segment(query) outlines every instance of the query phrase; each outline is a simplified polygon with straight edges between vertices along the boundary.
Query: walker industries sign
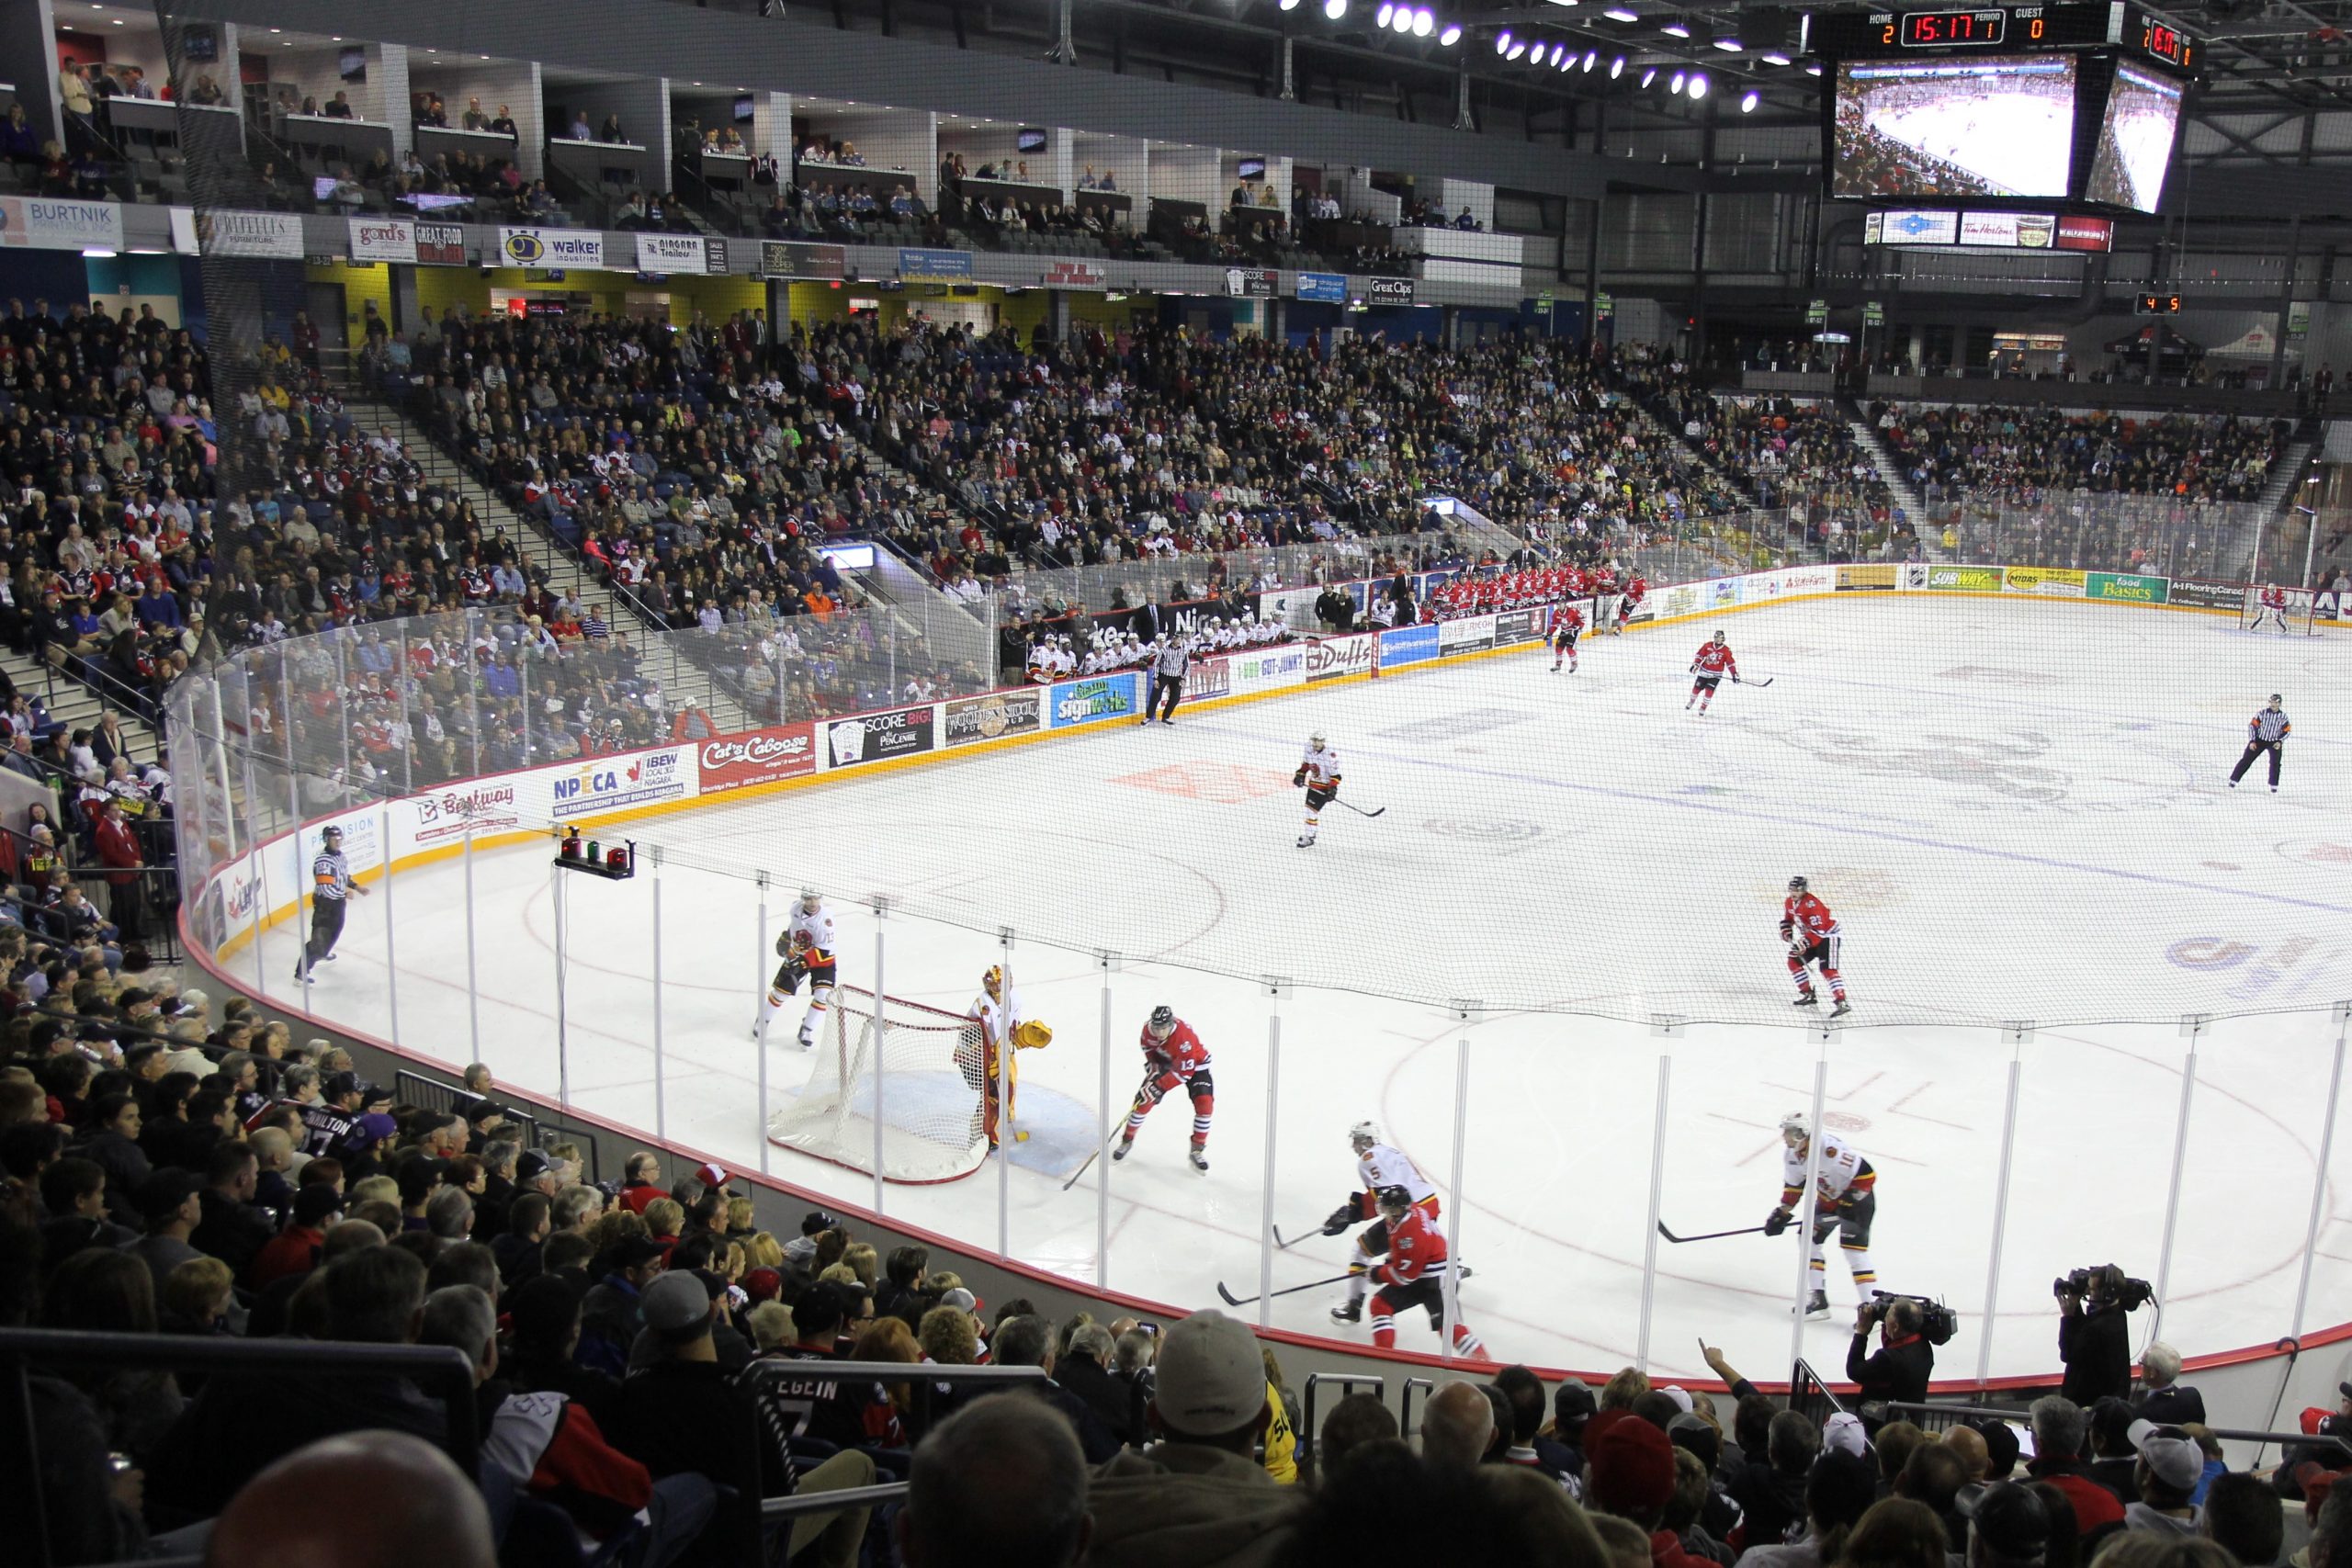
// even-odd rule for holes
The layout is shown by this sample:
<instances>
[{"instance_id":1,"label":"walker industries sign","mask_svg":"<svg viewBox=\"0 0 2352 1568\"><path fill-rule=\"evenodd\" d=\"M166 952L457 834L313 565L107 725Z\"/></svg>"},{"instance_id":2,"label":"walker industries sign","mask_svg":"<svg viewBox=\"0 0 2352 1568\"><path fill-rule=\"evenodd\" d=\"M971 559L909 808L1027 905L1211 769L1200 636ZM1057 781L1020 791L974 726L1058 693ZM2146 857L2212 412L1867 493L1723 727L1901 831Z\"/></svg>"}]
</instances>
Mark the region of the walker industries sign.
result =
<instances>
[{"instance_id":1,"label":"walker industries sign","mask_svg":"<svg viewBox=\"0 0 2352 1568\"><path fill-rule=\"evenodd\" d=\"M502 227L499 231L499 257L508 265L531 268L601 270L605 266L604 238L602 231L542 229L531 227Z\"/></svg>"}]
</instances>

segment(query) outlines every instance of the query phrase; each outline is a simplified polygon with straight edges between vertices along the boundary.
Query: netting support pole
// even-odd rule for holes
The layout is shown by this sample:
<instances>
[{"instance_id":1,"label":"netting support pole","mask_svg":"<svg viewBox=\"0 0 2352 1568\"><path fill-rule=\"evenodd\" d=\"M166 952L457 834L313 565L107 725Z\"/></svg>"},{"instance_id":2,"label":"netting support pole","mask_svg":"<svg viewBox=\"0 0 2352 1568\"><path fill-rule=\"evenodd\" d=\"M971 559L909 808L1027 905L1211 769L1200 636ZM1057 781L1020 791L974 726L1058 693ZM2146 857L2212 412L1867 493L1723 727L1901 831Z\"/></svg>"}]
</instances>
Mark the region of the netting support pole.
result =
<instances>
[{"instance_id":1,"label":"netting support pole","mask_svg":"<svg viewBox=\"0 0 2352 1568\"><path fill-rule=\"evenodd\" d=\"M664 993L663 976L662 846L657 843L648 846L650 863L652 1031L654 1114L657 1138L666 1139L666 1111L664 1087Z\"/></svg>"},{"instance_id":2,"label":"netting support pole","mask_svg":"<svg viewBox=\"0 0 2352 1568\"><path fill-rule=\"evenodd\" d=\"M760 1152L760 1167L763 1175L769 1172L771 1161L770 1145L766 1131L769 1099L768 1031L764 1026L755 1029L756 1043L757 1097L754 1131ZM755 995L764 998L767 949L769 873L763 870L756 874L758 905L754 955ZM842 1092L849 1092L846 1082Z\"/></svg>"},{"instance_id":3,"label":"netting support pole","mask_svg":"<svg viewBox=\"0 0 2352 1568\"><path fill-rule=\"evenodd\" d=\"M887 921L888 908L888 895L876 894L873 911L876 919L874 983L876 1042L871 1059L874 1063L871 1118L874 1130L872 1208L877 1218L883 1214L886 1201L885 1158L887 1115L884 1100L887 1074L880 1069L888 1055ZM839 1013L839 990L828 1013L826 1037L820 1048L825 1048L837 1029L846 1043L846 1027ZM843 1093L851 1092L844 1073Z\"/></svg>"},{"instance_id":4,"label":"netting support pole","mask_svg":"<svg viewBox=\"0 0 2352 1568\"><path fill-rule=\"evenodd\" d=\"M212 711L212 735L215 739L214 754L218 761L219 784L224 807L223 817L227 833L227 858L233 859L240 852L236 842L237 821L234 807L234 795L228 771L228 732L224 727L219 680L213 678L206 682ZM250 731L249 727L245 770L247 799L251 795L250 761ZM251 849L254 843L248 829L246 848Z\"/></svg>"},{"instance_id":5,"label":"netting support pole","mask_svg":"<svg viewBox=\"0 0 2352 1568\"><path fill-rule=\"evenodd\" d=\"M293 723L289 660L280 658L281 714L288 766L288 802L290 813L288 835L293 846L294 878L292 917L295 935L299 943L298 974L305 1013L311 1010L312 977L307 953L303 895L308 868L303 867L302 811L300 792L300 765L295 752L292 734Z\"/></svg>"},{"instance_id":6,"label":"netting support pole","mask_svg":"<svg viewBox=\"0 0 2352 1568\"><path fill-rule=\"evenodd\" d=\"M384 905L385 953L387 970L388 1036L396 1049L401 1041L397 997L399 986L394 928L393 867L391 851L391 816L389 801L379 801L379 838Z\"/></svg>"},{"instance_id":7,"label":"netting support pole","mask_svg":"<svg viewBox=\"0 0 2352 1568\"><path fill-rule=\"evenodd\" d=\"M245 836L249 852L253 855L256 889L252 938L255 995L266 995L267 989L262 952L264 925L270 908L266 873L267 854L262 850L258 826L254 818L257 801L250 740L242 756L244 788Z\"/></svg>"},{"instance_id":8,"label":"netting support pole","mask_svg":"<svg viewBox=\"0 0 2352 1568\"><path fill-rule=\"evenodd\" d=\"M1996 1197L1983 1322L1976 1373L1976 1385L1981 1389L1987 1385L1996 1329L1998 1289L2003 1254L2022 1065L2014 1051L2007 1074L2003 1132L1996 1179ZM2030 1026L2010 1025L2007 1032L2012 1043L2021 1045L2030 1035Z\"/></svg>"},{"instance_id":9,"label":"netting support pole","mask_svg":"<svg viewBox=\"0 0 2352 1568\"><path fill-rule=\"evenodd\" d=\"M1823 1119L1825 1110L1827 1064L1826 1055L1816 1057L1809 1120L1804 1190L1799 1216L1796 1287L1793 1299L1792 1342L1789 1359L1792 1376L1795 1363L1804 1357L1807 1302L1811 1292L1811 1253L1816 1216L1818 1182L1824 1138ZM1821 1281L1826 1291L1826 1270L1825 1267Z\"/></svg>"},{"instance_id":10,"label":"netting support pole","mask_svg":"<svg viewBox=\"0 0 2352 1568\"><path fill-rule=\"evenodd\" d=\"M998 1147L993 1151L998 1171L998 1235L997 1256L1001 1261L1010 1258L1010 1145L1014 1142L1013 1113L1013 982L1011 956L1015 938L1014 928L1000 927L1001 961L1000 997L995 1017L999 1114L997 1120Z\"/></svg>"},{"instance_id":11,"label":"netting support pole","mask_svg":"<svg viewBox=\"0 0 2352 1568\"><path fill-rule=\"evenodd\" d=\"M479 660L475 650L475 610L469 606L466 612L464 629L464 666L467 671L467 688L469 741L471 752L470 774L478 778L481 773L481 719L480 699L480 686L482 677Z\"/></svg>"},{"instance_id":12,"label":"netting support pole","mask_svg":"<svg viewBox=\"0 0 2352 1568\"><path fill-rule=\"evenodd\" d=\"M339 627L334 635L334 651L336 672L337 727L341 747L341 779L344 791L354 790L348 696L350 687L347 659L343 632Z\"/></svg>"},{"instance_id":13,"label":"netting support pole","mask_svg":"<svg viewBox=\"0 0 2352 1568\"><path fill-rule=\"evenodd\" d=\"M1464 1027L1457 1043L1453 1140L1448 1201L1446 1205L1448 1265L1440 1286L1447 1321L1439 1335L1441 1358L1450 1363L1453 1358L1452 1330L1459 1324L1458 1288L1466 1145L1467 1109L1470 1077L1470 1043L1468 1031L1479 1003L1458 999L1453 1005L1456 1020Z\"/></svg>"},{"instance_id":14,"label":"netting support pole","mask_svg":"<svg viewBox=\"0 0 2352 1568\"><path fill-rule=\"evenodd\" d=\"M567 892L560 863L551 858L549 871L554 915L558 1064L559 1067L559 1105L569 1109L568 1002L566 978L568 933L566 920Z\"/></svg>"},{"instance_id":15,"label":"netting support pole","mask_svg":"<svg viewBox=\"0 0 2352 1568\"><path fill-rule=\"evenodd\" d=\"M414 768L413 758L416 740L410 699L410 682L413 667L409 658L407 639L404 629L398 634L399 642L394 653L396 662L393 672L393 682L400 700L400 730L403 777L401 795L414 795Z\"/></svg>"},{"instance_id":16,"label":"netting support pole","mask_svg":"<svg viewBox=\"0 0 2352 1568\"><path fill-rule=\"evenodd\" d=\"M463 866L464 870L468 1005L472 1061L483 1061L479 1001L476 905L474 885L475 841L474 822L474 798L470 795L462 807L464 824Z\"/></svg>"},{"instance_id":17,"label":"netting support pole","mask_svg":"<svg viewBox=\"0 0 2352 1568\"><path fill-rule=\"evenodd\" d=\"M1273 1250L1272 1239L1278 1140L1278 1115L1282 1033L1281 1003L1290 986L1287 980L1268 976L1264 982L1270 1003L1268 1024L1268 1052L1260 1238L1259 1327L1271 1327Z\"/></svg>"},{"instance_id":18,"label":"netting support pole","mask_svg":"<svg viewBox=\"0 0 2352 1568\"><path fill-rule=\"evenodd\" d=\"M1111 1169L1113 1161L1106 1157L1111 1134L1107 1126L1114 1125L1119 1113L1113 1100L1111 1060L1113 1020L1112 974L1119 967L1119 953L1105 950L1097 953L1101 975L1098 1104L1107 1124L1095 1158L1097 1207L1096 1226L1097 1289L1109 1288L1109 1257L1108 1252Z\"/></svg>"},{"instance_id":19,"label":"netting support pole","mask_svg":"<svg viewBox=\"0 0 2352 1568\"><path fill-rule=\"evenodd\" d=\"M1672 1057L1662 1054L1657 1057L1648 1208L1635 1365L1639 1371L1647 1371L1657 1270Z\"/></svg>"},{"instance_id":20,"label":"netting support pole","mask_svg":"<svg viewBox=\"0 0 2352 1568\"><path fill-rule=\"evenodd\" d=\"M2177 1225L2179 1201L2198 1070L2197 1043L2210 1023L2210 1015L2197 1014L2184 1016L2180 1030L2191 1041L2181 1068L2181 1089L2167 1196L2150 1330L2151 1340L2160 1337L2164 1303L2169 1300L2168 1279Z\"/></svg>"},{"instance_id":21,"label":"netting support pole","mask_svg":"<svg viewBox=\"0 0 2352 1568\"><path fill-rule=\"evenodd\" d=\"M2333 1010L2336 1028L2330 1080L2317 1161L2312 1206L2308 1221L2290 1331L2290 1336L2299 1338L2302 1332L2318 1231L2325 1210L2333 1146L2347 1043L2347 1029L2352 1027L2352 999L2335 1003Z\"/></svg>"}]
</instances>

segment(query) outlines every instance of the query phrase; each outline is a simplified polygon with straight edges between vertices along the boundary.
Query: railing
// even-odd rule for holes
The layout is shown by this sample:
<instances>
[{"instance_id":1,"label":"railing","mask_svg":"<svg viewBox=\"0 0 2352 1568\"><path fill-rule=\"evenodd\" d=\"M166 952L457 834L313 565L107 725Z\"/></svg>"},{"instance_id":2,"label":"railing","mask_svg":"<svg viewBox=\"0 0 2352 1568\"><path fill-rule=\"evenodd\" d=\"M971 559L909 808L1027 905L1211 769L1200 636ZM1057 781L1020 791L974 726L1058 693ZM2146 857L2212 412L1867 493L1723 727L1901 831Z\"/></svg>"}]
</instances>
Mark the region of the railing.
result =
<instances>
[{"instance_id":1,"label":"railing","mask_svg":"<svg viewBox=\"0 0 2352 1568\"><path fill-rule=\"evenodd\" d=\"M305 1377L390 1376L412 1378L441 1394L446 1418L444 1446L461 1472L473 1475L480 1452L473 1363L460 1351L441 1348L274 1339L264 1342L178 1336L98 1333L0 1327L0 1370L10 1385L0 1416L15 1451L27 1455L26 1473L37 1476L42 1472L41 1440L32 1416L30 1380L37 1373L62 1367L99 1369L108 1372L144 1369L223 1371L259 1376L300 1374ZM29 1523L29 1568L51 1568L55 1562L45 1492L36 1483L26 1490L30 1500Z\"/></svg>"},{"instance_id":2,"label":"railing","mask_svg":"<svg viewBox=\"0 0 2352 1568\"><path fill-rule=\"evenodd\" d=\"M1945 1431L1962 1424L1993 1419L2028 1426L2031 1418L2030 1411L1977 1405L1902 1402L1888 1402L1884 1407L1889 1419L1907 1419L1931 1434ZM2245 1428L2206 1427L2206 1432L2219 1441L2254 1443L2257 1461L2262 1450L2274 1443L2281 1448L2332 1449L2352 1462L2352 1438L2335 1435Z\"/></svg>"},{"instance_id":3,"label":"railing","mask_svg":"<svg viewBox=\"0 0 2352 1568\"><path fill-rule=\"evenodd\" d=\"M909 1384L910 1393L910 1429L926 1433L932 1425L933 1398L940 1386L984 1391L1047 1384L1051 1381L1043 1368L1029 1366L946 1366L930 1363L755 1359L737 1379L759 1398L764 1384L788 1378L820 1377L828 1382ZM763 1500L761 1510L763 1520L775 1521L904 1499L910 1485L905 1480L862 1487L802 1494Z\"/></svg>"},{"instance_id":4,"label":"railing","mask_svg":"<svg viewBox=\"0 0 2352 1568\"><path fill-rule=\"evenodd\" d=\"M1302 1423L1298 1431L1298 1461L1301 1482L1312 1483L1316 1471L1320 1424L1317 1416L1318 1388L1330 1386L1342 1390L1342 1398L1361 1388L1385 1397L1385 1379L1375 1375L1317 1372L1307 1376L1303 1399Z\"/></svg>"},{"instance_id":5,"label":"railing","mask_svg":"<svg viewBox=\"0 0 2352 1568\"><path fill-rule=\"evenodd\" d=\"M1793 1362L1787 1407L1804 1414L1817 1426L1832 1415L1845 1412L1846 1406L1805 1359L1799 1356Z\"/></svg>"},{"instance_id":6,"label":"railing","mask_svg":"<svg viewBox=\"0 0 2352 1568\"><path fill-rule=\"evenodd\" d=\"M531 1148L544 1149L560 1143L574 1143L582 1147L586 1157L586 1179L592 1185L602 1180L599 1136L596 1130L523 1112L508 1105L505 1119L526 1129ZM413 1069L403 1068L395 1070L394 1088L399 1100L433 1111L452 1111L468 1094L461 1085L454 1085Z\"/></svg>"}]
</instances>

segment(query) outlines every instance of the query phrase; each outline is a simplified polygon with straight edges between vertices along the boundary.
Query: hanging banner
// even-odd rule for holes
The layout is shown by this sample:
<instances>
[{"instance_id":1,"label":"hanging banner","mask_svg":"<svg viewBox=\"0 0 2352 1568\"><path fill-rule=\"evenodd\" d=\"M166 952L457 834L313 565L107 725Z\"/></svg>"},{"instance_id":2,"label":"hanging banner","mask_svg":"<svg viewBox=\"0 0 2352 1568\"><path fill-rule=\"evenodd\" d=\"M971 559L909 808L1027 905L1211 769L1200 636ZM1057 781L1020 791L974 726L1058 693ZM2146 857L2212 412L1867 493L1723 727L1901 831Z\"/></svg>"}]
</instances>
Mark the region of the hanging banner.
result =
<instances>
[{"instance_id":1,"label":"hanging banner","mask_svg":"<svg viewBox=\"0 0 2352 1568\"><path fill-rule=\"evenodd\" d=\"M1408 306L1414 303L1417 297L1417 286L1414 278L1375 276L1366 279L1366 304L1379 306Z\"/></svg>"},{"instance_id":2,"label":"hanging banner","mask_svg":"<svg viewBox=\"0 0 2352 1568\"><path fill-rule=\"evenodd\" d=\"M120 248L124 241L120 206L112 202L8 197L0 198L0 245L51 249ZM300 255L299 227L295 254Z\"/></svg>"},{"instance_id":3,"label":"hanging banner","mask_svg":"<svg viewBox=\"0 0 2352 1568\"><path fill-rule=\"evenodd\" d=\"M954 283L969 281L973 275L973 255L964 251L903 248L899 251L898 273L901 281L913 282Z\"/></svg>"},{"instance_id":4,"label":"hanging banner","mask_svg":"<svg viewBox=\"0 0 2352 1568\"><path fill-rule=\"evenodd\" d=\"M502 227L499 231L499 257L507 265L536 268L578 268L600 270L605 266L602 231Z\"/></svg>"},{"instance_id":5,"label":"hanging banner","mask_svg":"<svg viewBox=\"0 0 2352 1568\"><path fill-rule=\"evenodd\" d=\"M636 263L638 271L669 275L704 275L707 265L707 254L702 236L695 234L677 234L639 232L636 236Z\"/></svg>"},{"instance_id":6,"label":"hanging banner","mask_svg":"<svg viewBox=\"0 0 2352 1568\"><path fill-rule=\"evenodd\" d=\"M200 254L217 256L300 260L305 255L302 220L298 215L239 210L218 210L197 213L197 231Z\"/></svg>"},{"instance_id":7,"label":"hanging banner","mask_svg":"<svg viewBox=\"0 0 2352 1568\"><path fill-rule=\"evenodd\" d=\"M847 274L847 248L835 244L770 241L763 243L761 270L765 276L789 279L840 280Z\"/></svg>"},{"instance_id":8,"label":"hanging banner","mask_svg":"<svg viewBox=\"0 0 2352 1568\"><path fill-rule=\"evenodd\" d=\"M1315 272L1301 272L1296 274L1295 295L1299 299L1324 302L1345 303L1348 299L1347 278L1344 275Z\"/></svg>"},{"instance_id":9,"label":"hanging banner","mask_svg":"<svg viewBox=\"0 0 2352 1568\"><path fill-rule=\"evenodd\" d=\"M350 261L358 264L413 264L417 261L416 223L406 219L351 217L348 220Z\"/></svg>"},{"instance_id":10,"label":"hanging banner","mask_svg":"<svg viewBox=\"0 0 2352 1568\"><path fill-rule=\"evenodd\" d=\"M1083 261L1057 260L1048 262L1043 280L1044 286L1049 288L1082 290L1104 290L1107 287L1107 275L1103 268Z\"/></svg>"},{"instance_id":11,"label":"hanging banner","mask_svg":"<svg viewBox=\"0 0 2352 1568\"><path fill-rule=\"evenodd\" d=\"M461 225L421 222L414 225L416 261L421 265L463 265L467 263L465 229Z\"/></svg>"},{"instance_id":12,"label":"hanging banner","mask_svg":"<svg viewBox=\"0 0 2352 1568\"><path fill-rule=\"evenodd\" d=\"M1280 275L1275 269L1229 267L1225 272L1227 295L1233 298L1271 299L1276 292Z\"/></svg>"}]
</instances>

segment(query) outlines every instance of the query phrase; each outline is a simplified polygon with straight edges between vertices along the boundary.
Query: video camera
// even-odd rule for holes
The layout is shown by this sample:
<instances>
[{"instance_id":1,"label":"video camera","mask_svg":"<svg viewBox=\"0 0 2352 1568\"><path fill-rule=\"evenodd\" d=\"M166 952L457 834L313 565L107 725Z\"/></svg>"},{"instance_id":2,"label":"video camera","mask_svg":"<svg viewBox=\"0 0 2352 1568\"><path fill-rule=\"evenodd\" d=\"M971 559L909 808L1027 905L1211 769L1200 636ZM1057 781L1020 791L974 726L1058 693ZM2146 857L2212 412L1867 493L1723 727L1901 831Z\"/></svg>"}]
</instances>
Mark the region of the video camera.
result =
<instances>
[{"instance_id":1,"label":"video camera","mask_svg":"<svg viewBox=\"0 0 2352 1568\"><path fill-rule=\"evenodd\" d=\"M1939 1347L1950 1342L1957 1332L1959 1322L1956 1312L1939 1299L1893 1293L1874 1290L1871 1293L1871 1314L1874 1321L1883 1320L1896 1302L1910 1302L1919 1309L1921 1319L1920 1334L1929 1344Z\"/></svg>"},{"instance_id":2,"label":"video camera","mask_svg":"<svg viewBox=\"0 0 2352 1568\"><path fill-rule=\"evenodd\" d=\"M2087 1296L2096 1280L2110 1271L2120 1272L2112 1264L2097 1268L2077 1269L2053 1281L2053 1295L2060 1299ZM2125 1311L2134 1310L2154 1301L2154 1288L2147 1280L2123 1276L2112 1297L2113 1303Z\"/></svg>"}]
</instances>

